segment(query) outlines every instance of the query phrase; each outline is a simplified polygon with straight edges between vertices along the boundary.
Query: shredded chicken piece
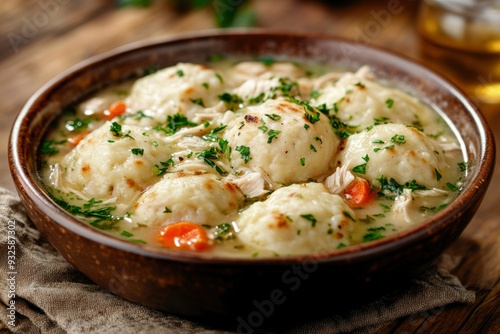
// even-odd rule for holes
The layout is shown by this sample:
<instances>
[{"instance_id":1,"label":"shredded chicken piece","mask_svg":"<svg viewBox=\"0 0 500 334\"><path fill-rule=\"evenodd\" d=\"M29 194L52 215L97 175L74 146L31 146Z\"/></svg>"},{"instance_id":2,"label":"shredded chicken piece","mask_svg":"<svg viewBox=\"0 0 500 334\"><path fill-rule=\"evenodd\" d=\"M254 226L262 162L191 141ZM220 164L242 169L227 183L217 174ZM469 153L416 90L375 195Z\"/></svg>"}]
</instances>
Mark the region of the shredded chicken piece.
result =
<instances>
[{"instance_id":1,"label":"shredded chicken piece","mask_svg":"<svg viewBox=\"0 0 500 334\"><path fill-rule=\"evenodd\" d=\"M417 190L413 191L413 196L416 197L430 197L447 195L449 192L445 190L437 188L433 188L429 190Z\"/></svg>"},{"instance_id":2,"label":"shredded chicken piece","mask_svg":"<svg viewBox=\"0 0 500 334\"><path fill-rule=\"evenodd\" d=\"M252 172L247 172L242 176L232 179L231 182L240 188L244 195L250 198L258 197L265 194L269 192L269 191L265 189L265 180L259 172L255 172L251 171Z\"/></svg>"},{"instance_id":3,"label":"shredded chicken piece","mask_svg":"<svg viewBox=\"0 0 500 334\"><path fill-rule=\"evenodd\" d=\"M194 122L198 123L202 123L205 121L213 121L219 119L217 118L222 118L227 109L225 104L223 101L219 101L215 106L207 108L204 109L203 112L197 112L195 116L192 120Z\"/></svg>"},{"instance_id":4,"label":"shredded chicken piece","mask_svg":"<svg viewBox=\"0 0 500 334\"><path fill-rule=\"evenodd\" d=\"M202 151L206 149L209 149L214 144L210 142L208 142L198 137L194 136L188 136L179 141L178 143L178 147L179 147L188 151L189 152L178 152L177 156L178 155L186 155L190 153L189 151Z\"/></svg>"},{"instance_id":5,"label":"shredded chicken piece","mask_svg":"<svg viewBox=\"0 0 500 334\"><path fill-rule=\"evenodd\" d=\"M234 89L232 92L244 98L253 98L259 96L262 92L267 96L272 94L274 88L280 85L278 77L268 79L250 79L246 81L240 86Z\"/></svg>"},{"instance_id":6,"label":"shredded chicken piece","mask_svg":"<svg viewBox=\"0 0 500 334\"><path fill-rule=\"evenodd\" d=\"M394 203L392 207L394 211L394 212L398 213L402 215L406 222L410 223L411 222L410 218L408 214L408 210L411 202L413 199L412 194L412 190L410 189L403 189L403 193L397 196L396 197Z\"/></svg>"},{"instance_id":7,"label":"shredded chicken piece","mask_svg":"<svg viewBox=\"0 0 500 334\"><path fill-rule=\"evenodd\" d=\"M325 87L328 83L332 83L336 81L341 78L344 74L343 72L331 72L321 76L314 80L313 90L319 90Z\"/></svg>"},{"instance_id":8,"label":"shredded chicken piece","mask_svg":"<svg viewBox=\"0 0 500 334\"><path fill-rule=\"evenodd\" d=\"M450 142L440 142L438 143L441 148L444 152L455 151L455 150L459 150L461 149L459 144L458 143Z\"/></svg>"},{"instance_id":9,"label":"shredded chicken piece","mask_svg":"<svg viewBox=\"0 0 500 334\"><path fill-rule=\"evenodd\" d=\"M375 78L369 66L368 65L364 65L356 71L355 76L364 79L371 80L375 80Z\"/></svg>"},{"instance_id":10,"label":"shredded chicken piece","mask_svg":"<svg viewBox=\"0 0 500 334\"><path fill-rule=\"evenodd\" d=\"M190 159L180 163L176 164L172 170L172 172L189 171L203 171L209 173L213 172L214 169L203 161L204 160L196 159ZM225 167L219 166L223 169Z\"/></svg>"},{"instance_id":11,"label":"shredded chicken piece","mask_svg":"<svg viewBox=\"0 0 500 334\"><path fill-rule=\"evenodd\" d=\"M183 137L190 136L201 136L206 133L207 133L207 129L204 124L201 124L194 127L189 127L183 128L176 133L170 136L164 138L167 143L175 144L173 143L179 142L184 139L183 138Z\"/></svg>"},{"instance_id":12,"label":"shredded chicken piece","mask_svg":"<svg viewBox=\"0 0 500 334\"><path fill-rule=\"evenodd\" d=\"M349 163L345 163L342 167L337 167L336 171L325 180L324 183L331 193L336 194L340 194L353 180L354 182L355 177L348 169Z\"/></svg>"}]
</instances>

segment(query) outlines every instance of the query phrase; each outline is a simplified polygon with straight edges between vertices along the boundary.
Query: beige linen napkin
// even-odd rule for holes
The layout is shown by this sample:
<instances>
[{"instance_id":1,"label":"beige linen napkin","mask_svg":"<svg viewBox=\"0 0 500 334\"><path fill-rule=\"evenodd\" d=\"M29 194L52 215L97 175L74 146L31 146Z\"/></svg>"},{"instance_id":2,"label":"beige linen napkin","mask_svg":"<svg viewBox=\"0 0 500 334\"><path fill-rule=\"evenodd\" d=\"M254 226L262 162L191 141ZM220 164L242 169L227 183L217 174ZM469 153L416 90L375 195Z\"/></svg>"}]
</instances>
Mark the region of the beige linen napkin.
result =
<instances>
[{"instance_id":1,"label":"beige linen napkin","mask_svg":"<svg viewBox=\"0 0 500 334\"><path fill-rule=\"evenodd\" d=\"M127 301L106 291L89 280L73 267L48 244L25 214L25 210L16 196L4 189L0 188L0 329L6 328L15 333L29 334L34 333L50 334L69 333L129 334L146 333L190 333L230 333L153 310ZM417 278L403 291L396 291L362 307L314 321L309 320L301 325L281 331L275 330L262 330L261 333L373 333L385 323L400 317L442 310L447 305L454 303L472 303L475 297L474 293L465 289L457 278L448 272L456 263L449 257L442 257L438 263L421 276ZM15 256L11 258L12 254L12 244L15 248ZM15 301L15 312L11 304L11 300ZM9 263L8 259L14 259L15 263ZM15 298L10 298L13 290L15 294Z\"/></svg>"}]
</instances>

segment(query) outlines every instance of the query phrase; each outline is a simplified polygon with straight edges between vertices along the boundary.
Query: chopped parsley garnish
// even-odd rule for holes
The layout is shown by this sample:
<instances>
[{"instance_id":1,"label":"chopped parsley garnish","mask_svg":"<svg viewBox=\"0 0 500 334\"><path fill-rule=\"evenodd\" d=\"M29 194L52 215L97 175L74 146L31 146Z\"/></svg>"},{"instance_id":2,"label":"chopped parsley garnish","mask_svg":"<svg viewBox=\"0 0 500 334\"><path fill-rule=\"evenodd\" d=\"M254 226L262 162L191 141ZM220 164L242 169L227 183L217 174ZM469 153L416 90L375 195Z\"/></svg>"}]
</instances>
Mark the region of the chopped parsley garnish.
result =
<instances>
[{"instance_id":1,"label":"chopped parsley garnish","mask_svg":"<svg viewBox=\"0 0 500 334\"><path fill-rule=\"evenodd\" d=\"M305 159L303 156L301 159L300 157L300 162L301 166L305 166Z\"/></svg>"},{"instance_id":2,"label":"chopped parsley garnish","mask_svg":"<svg viewBox=\"0 0 500 334\"><path fill-rule=\"evenodd\" d=\"M373 139L372 143L379 144L384 144L386 143L382 140L378 139L374 140Z\"/></svg>"},{"instance_id":3,"label":"chopped parsley garnish","mask_svg":"<svg viewBox=\"0 0 500 334\"><path fill-rule=\"evenodd\" d=\"M270 66L274 64L275 62L274 58L273 58L269 56L264 56L260 58L260 61L266 66Z\"/></svg>"},{"instance_id":4,"label":"chopped parsley garnish","mask_svg":"<svg viewBox=\"0 0 500 334\"><path fill-rule=\"evenodd\" d=\"M226 223L215 226L213 230L214 238L214 239L220 242L227 240L233 239L236 237L235 236L233 232L231 224Z\"/></svg>"},{"instance_id":5,"label":"chopped parsley garnish","mask_svg":"<svg viewBox=\"0 0 500 334\"><path fill-rule=\"evenodd\" d=\"M314 145L312 145L311 143L310 148L313 152L317 152L317 150Z\"/></svg>"},{"instance_id":6,"label":"chopped parsley garnish","mask_svg":"<svg viewBox=\"0 0 500 334\"><path fill-rule=\"evenodd\" d=\"M197 123L189 121L186 117L176 113L177 114L167 116L165 127L163 127L159 125L155 126L153 129L157 131L161 131L168 135L172 135L178 131L183 127L193 127L198 125Z\"/></svg>"},{"instance_id":7,"label":"chopped parsley garnish","mask_svg":"<svg viewBox=\"0 0 500 334\"><path fill-rule=\"evenodd\" d=\"M357 219L361 222L366 223L368 223L366 224L371 223L375 221L375 217L374 219L371 215L366 215L365 218L361 218Z\"/></svg>"},{"instance_id":8,"label":"chopped parsley garnish","mask_svg":"<svg viewBox=\"0 0 500 334\"><path fill-rule=\"evenodd\" d=\"M204 103L202 98L197 98L195 99L190 99L191 102L195 104L199 105L203 107L205 107Z\"/></svg>"},{"instance_id":9,"label":"chopped parsley garnish","mask_svg":"<svg viewBox=\"0 0 500 334\"><path fill-rule=\"evenodd\" d=\"M315 98L315 99L319 97L321 94L319 91L313 90L310 95L312 97L310 98Z\"/></svg>"},{"instance_id":10,"label":"chopped parsley garnish","mask_svg":"<svg viewBox=\"0 0 500 334\"><path fill-rule=\"evenodd\" d=\"M307 130L308 130L310 126L308 124L304 124L304 129Z\"/></svg>"},{"instance_id":11,"label":"chopped parsley garnish","mask_svg":"<svg viewBox=\"0 0 500 334\"><path fill-rule=\"evenodd\" d=\"M198 158L203 159L205 163L216 170L220 175L224 175L228 173L225 171L212 160L217 160L219 157L219 150L215 147L210 147L212 148L202 151L197 154Z\"/></svg>"},{"instance_id":12,"label":"chopped parsley garnish","mask_svg":"<svg viewBox=\"0 0 500 334\"><path fill-rule=\"evenodd\" d=\"M157 72L160 68L158 65L150 65L146 67L145 67L143 71L144 75L145 76L153 74Z\"/></svg>"},{"instance_id":13,"label":"chopped parsley garnish","mask_svg":"<svg viewBox=\"0 0 500 334\"><path fill-rule=\"evenodd\" d=\"M442 177L442 176L437 169L435 169L436 177L437 181L439 181Z\"/></svg>"},{"instance_id":14,"label":"chopped parsley garnish","mask_svg":"<svg viewBox=\"0 0 500 334\"><path fill-rule=\"evenodd\" d=\"M80 131L84 129L88 128L88 126L91 122L91 120L89 119L73 119L75 120L70 120L66 122L65 128L69 131Z\"/></svg>"},{"instance_id":15,"label":"chopped parsley garnish","mask_svg":"<svg viewBox=\"0 0 500 334\"><path fill-rule=\"evenodd\" d=\"M393 106L394 102L393 100L389 98L389 100L388 98L385 102L386 105L390 110Z\"/></svg>"},{"instance_id":16,"label":"chopped parsley garnish","mask_svg":"<svg viewBox=\"0 0 500 334\"><path fill-rule=\"evenodd\" d=\"M178 71L176 72L179 77L183 77L184 76L184 72L183 71L179 69L180 70L176 70Z\"/></svg>"},{"instance_id":17,"label":"chopped parsley garnish","mask_svg":"<svg viewBox=\"0 0 500 334\"><path fill-rule=\"evenodd\" d=\"M122 127L119 123L115 122L114 121L110 127L110 130L113 134L114 136L119 137L121 136Z\"/></svg>"},{"instance_id":18,"label":"chopped parsley garnish","mask_svg":"<svg viewBox=\"0 0 500 334\"><path fill-rule=\"evenodd\" d=\"M236 151L240 152L241 157L244 161L246 165L251 158L250 155L250 148L246 146L240 145L235 148Z\"/></svg>"},{"instance_id":19,"label":"chopped parsley garnish","mask_svg":"<svg viewBox=\"0 0 500 334\"><path fill-rule=\"evenodd\" d=\"M265 114L265 116L266 116L271 119L271 120L276 121L281 119L281 116L277 114Z\"/></svg>"},{"instance_id":20,"label":"chopped parsley garnish","mask_svg":"<svg viewBox=\"0 0 500 334\"><path fill-rule=\"evenodd\" d=\"M148 243L141 239L131 239L127 241L138 244L146 244Z\"/></svg>"},{"instance_id":21,"label":"chopped parsley garnish","mask_svg":"<svg viewBox=\"0 0 500 334\"><path fill-rule=\"evenodd\" d=\"M457 164L460 169L460 172L464 172L467 171L469 164L468 162L461 162Z\"/></svg>"},{"instance_id":22,"label":"chopped parsley garnish","mask_svg":"<svg viewBox=\"0 0 500 334\"><path fill-rule=\"evenodd\" d=\"M455 185L449 182L447 183L446 184L446 185L449 189L453 191L457 191L458 189L459 188Z\"/></svg>"},{"instance_id":23,"label":"chopped parsley garnish","mask_svg":"<svg viewBox=\"0 0 500 334\"><path fill-rule=\"evenodd\" d=\"M243 99L239 96L236 94L231 94L226 92L220 95L219 94L219 99L225 103L230 110L234 111L236 109L234 108L239 109L241 104L243 103Z\"/></svg>"},{"instance_id":24,"label":"chopped parsley garnish","mask_svg":"<svg viewBox=\"0 0 500 334\"><path fill-rule=\"evenodd\" d=\"M338 118L335 116L331 116L330 121L330 123L333 128L335 133L342 139L346 138L353 134L354 132L355 126L351 126L343 122Z\"/></svg>"},{"instance_id":25,"label":"chopped parsley garnish","mask_svg":"<svg viewBox=\"0 0 500 334\"><path fill-rule=\"evenodd\" d=\"M355 221L356 221L352 215L347 211L343 211L343 214L354 222Z\"/></svg>"},{"instance_id":26,"label":"chopped parsley garnish","mask_svg":"<svg viewBox=\"0 0 500 334\"><path fill-rule=\"evenodd\" d=\"M397 194L402 194L404 188L405 189L409 189L413 191L418 190L427 190L428 188L422 185L418 184L416 180L412 180L411 182L407 182L403 184L399 184L394 178L390 178L389 181L386 177L382 176L381 177L376 179L376 180L380 182L381 186L381 189L384 190Z\"/></svg>"},{"instance_id":27,"label":"chopped parsley garnish","mask_svg":"<svg viewBox=\"0 0 500 334\"><path fill-rule=\"evenodd\" d=\"M404 135L399 135L397 134L393 136L390 141L395 144L400 145L405 144L406 142Z\"/></svg>"},{"instance_id":28,"label":"chopped parsley garnish","mask_svg":"<svg viewBox=\"0 0 500 334\"><path fill-rule=\"evenodd\" d=\"M306 111L305 114L306 119L311 123L313 124L319 121L320 120L320 116L321 114L317 112L311 113Z\"/></svg>"},{"instance_id":29,"label":"chopped parsley garnish","mask_svg":"<svg viewBox=\"0 0 500 334\"><path fill-rule=\"evenodd\" d=\"M166 207L165 206L165 211L164 209L163 213L172 213L172 210L170 208Z\"/></svg>"},{"instance_id":30,"label":"chopped parsley garnish","mask_svg":"<svg viewBox=\"0 0 500 334\"><path fill-rule=\"evenodd\" d=\"M445 203L434 207L429 207L423 206L419 207L419 210L423 212L437 212L441 210L447 206L449 204Z\"/></svg>"},{"instance_id":31,"label":"chopped parsley garnish","mask_svg":"<svg viewBox=\"0 0 500 334\"><path fill-rule=\"evenodd\" d=\"M380 227L376 228L370 228L368 229L369 233L365 234L363 237L363 242L367 242L379 239L384 238L384 236L381 232L381 231L385 231L385 228L383 227Z\"/></svg>"},{"instance_id":32,"label":"chopped parsley garnish","mask_svg":"<svg viewBox=\"0 0 500 334\"><path fill-rule=\"evenodd\" d=\"M140 120L144 118L147 118L152 119L152 117L148 115L141 110L140 110L132 114L124 114L121 116L119 116L123 119L127 117L134 117L135 120Z\"/></svg>"},{"instance_id":33,"label":"chopped parsley garnish","mask_svg":"<svg viewBox=\"0 0 500 334\"><path fill-rule=\"evenodd\" d=\"M158 147L158 143L155 141L154 141L151 143L153 147Z\"/></svg>"},{"instance_id":34,"label":"chopped parsley garnish","mask_svg":"<svg viewBox=\"0 0 500 334\"><path fill-rule=\"evenodd\" d=\"M428 137L435 139L439 138L440 136L444 134L444 131L440 131L435 134L427 134Z\"/></svg>"},{"instance_id":35,"label":"chopped parsley garnish","mask_svg":"<svg viewBox=\"0 0 500 334\"><path fill-rule=\"evenodd\" d=\"M369 158L368 154L361 158L366 162L364 164L358 165L353 168L352 171L359 174L365 174L366 172L366 167L369 160Z\"/></svg>"},{"instance_id":36,"label":"chopped parsley garnish","mask_svg":"<svg viewBox=\"0 0 500 334\"><path fill-rule=\"evenodd\" d=\"M90 222L91 225L97 228L105 230L112 229L116 224L122 217L112 215L112 213L117 207L106 205L102 205L102 201L92 198L85 203L81 206L75 205L70 204L61 197L56 197L52 196L53 199L58 205L71 214L77 216L81 216L87 218L93 218L94 220Z\"/></svg>"},{"instance_id":37,"label":"chopped parsley garnish","mask_svg":"<svg viewBox=\"0 0 500 334\"><path fill-rule=\"evenodd\" d=\"M379 203L379 206L383 208L384 213L390 212L391 208L391 206L381 203ZM374 216L376 216L375 214Z\"/></svg>"},{"instance_id":38,"label":"chopped parsley garnish","mask_svg":"<svg viewBox=\"0 0 500 334\"><path fill-rule=\"evenodd\" d=\"M260 120L262 125L257 128L261 130L265 133L268 131L268 126L267 128L265 121L262 119Z\"/></svg>"},{"instance_id":39,"label":"chopped parsley garnish","mask_svg":"<svg viewBox=\"0 0 500 334\"><path fill-rule=\"evenodd\" d=\"M339 243L337 247L337 249L341 249L346 247L347 246L343 243Z\"/></svg>"},{"instance_id":40,"label":"chopped parsley garnish","mask_svg":"<svg viewBox=\"0 0 500 334\"><path fill-rule=\"evenodd\" d=\"M215 53L210 55L209 55L207 60L210 62L219 62L225 59L225 57L224 56L220 54Z\"/></svg>"},{"instance_id":41,"label":"chopped parsley garnish","mask_svg":"<svg viewBox=\"0 0 500 334\"><path fill-rule=\"evenodd\" d=\"M373 124L376 125L385 124L389 123L390 119L387 117L376 117L378 118L374 118L375 123Z\"/></svg>"},{"instance_id":42,"label":"chopped parsley garnish","mask_svg":"<svg viewBox=\"0 0 500 334\"><path fill-rule=\"evenodd\" d=\"M161 161L160 164L161 165L155 164L155 165L152 170L152 173L158 175L156 176L160 176L166 173L171 166L174 166L174 160L171 158L170 158L165 161Z\"/></svg>"},{"instance_id":43,"label":"chopped parsley garnish","mask_svg":"<svg viewBox=\"0 0 500 334\"><path fill-rule=\"evenodd\" d=\"M220 132L224 130L227 126L222 124L221 125L211 130L211 131L209 134L202 136L202 139L206 141L215 142L217 142L221 139L216 135Z\"/></svg>"},{"instance_id":44,"label":"chopped parsley garnish","mask_svg":"<svg viewBox=\"0 0 500 334\"><path fill-rule=\"evenodd\" d=\"M221 75L217 73L215 75L220 82L221 83L223 83L223 79Z\"/></svg>"},{"instance_id":45,"label":"chopped parsley garnish","mask_svg":"<svg viewBox=\"0 0 500 334\"><path fill-rule=\"evenodd\" d=\"M276 137L282 132L278 130L270 130L269 129L268 134L269 135L267 143L270 144L274 138L278 138Z\"/></svg>"},{"instance_id":46,"label":"chopped parsley garnish","mask_svg":"<svg viewBox=\"0 0 500 334\"><path fill-rule=\"evenodd\" d=\"M363 163L365 164L358 165L354 167L353 167L352 171L359 174L364 174L366 173L366 169L367 163Z\"/></svg>"},{"instance_id":47,"label":"chopped parsley garnish","mask_svg":"<svg viewBox=\"0 0 500 334\"><path fill-rule=\"evenodd\" d=\"M131 151L134 155L141 155L141 157L144 153L144 149L136 148L132 148Z\"/></svg>"},{"instance_id":48,"label":"chopped parsley garnish","mask_svg":"<svg viewBox=\"0 0 500 334\"><path fill-rule=\"evenodd\" d=\"M299 216L311 222L312 227L316 227L315 226L317 222L317 219L313 216L315 215L309 214L304 214Z\"/></svg>"},{"instance_id":49,"label":"chopped parsley garnish","mask_svg":"<svg viewBox=\"0 0 500 334\"><path fill-rule=\"evenodd\" d=\"M259 94L259 95L249 99L249 103L252 104L257 104L263 101L265 97L265 95L263 92Z\"/></svg>"},{"instance_id":50,"label":"chopped parsley garnish","mask_svg":"<svg viewBox=\"0 0 500 334\"><path fill-rule=\"evenodd\" d=\"M206 89L209 89L209 84L205 82L203 84L202 82L202 86Z\"/></svg>"},{"instance_id":51,"label":"chopped parsley garnish","mask_svg":"<svg viewBox=\"0 0 500 334\"><path fill-rule=\"evenodd\" d=\"M133 234L127 231L124 230L121 232L121 236L128 237L132 237L133 235Z\"/></svg>"},{"instance_id":52,"label":"chopped parsley garnish","mask_svg":"<svg viewBox=\"0 0 500 334\"><path fill-rule=\"evenodd\" d=\"M41 154L45 154L51 156L56 154L60 151L54 146L66 143L66 140L59 141L55 141L49 140L47 141L43 141L40 150Z\"/></svg>"},{"instance_id":53,"label":"chopped parsley garnish","mask_svg":"<svg viewBox=\"0 0 500 334\"><path fill-rule=\"evenodd\" d=\"M342 97L341 99L333 103L333 109L336 114L339 110L339 106L341 102L342 103L345 99L345 97Z\"/></svg>"}]
</instances>

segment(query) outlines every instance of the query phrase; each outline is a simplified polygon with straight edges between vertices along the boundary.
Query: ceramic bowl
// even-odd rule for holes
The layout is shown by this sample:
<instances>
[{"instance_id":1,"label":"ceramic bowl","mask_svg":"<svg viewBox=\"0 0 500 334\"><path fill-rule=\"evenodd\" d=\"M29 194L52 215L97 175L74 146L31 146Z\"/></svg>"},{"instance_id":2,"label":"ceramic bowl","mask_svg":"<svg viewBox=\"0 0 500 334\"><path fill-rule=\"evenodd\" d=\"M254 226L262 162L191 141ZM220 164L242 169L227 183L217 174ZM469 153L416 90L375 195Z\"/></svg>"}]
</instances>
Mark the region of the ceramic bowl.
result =
<instances>
[{"instance_id":1,"label":"ceramic bowl","mask_svg":"<svg viewBox=\"0 0 500 334\"><path fill-rule=\"evenodd\" d=\"M130 301L169 313L189 318L235 327L240 326L258 327L270 319L292 319L315 313L326 303L328 312L356 305L392 289L423 271L457 239L471 220L482 200L491 178L495 159L494 138L482 115L460 91L440 76L414 61L384 50L330 36L253 30L225 30L136 43L90 59L63 73L40 89L23 108L11 132L9 151L9 161L15 184L31 218L44 236L69 262L97 284ZM134 244L109 236L72 217L53 202L44 189L38 176L37 151L42 137L62 108L116 82L141 76L145 68L152 65L163 67L180 62L202 63L213 53L246 58L269 56L276 58L322 62L353 70L365 64L369 65L377 77L401 88L442 110L456 129L465 146L471 169L462 192L452 204L417 226L392 236L328 253L280 258L254 259L227 259L195 254L155 249L146 245Z\"/></svg>"}]
</instances>

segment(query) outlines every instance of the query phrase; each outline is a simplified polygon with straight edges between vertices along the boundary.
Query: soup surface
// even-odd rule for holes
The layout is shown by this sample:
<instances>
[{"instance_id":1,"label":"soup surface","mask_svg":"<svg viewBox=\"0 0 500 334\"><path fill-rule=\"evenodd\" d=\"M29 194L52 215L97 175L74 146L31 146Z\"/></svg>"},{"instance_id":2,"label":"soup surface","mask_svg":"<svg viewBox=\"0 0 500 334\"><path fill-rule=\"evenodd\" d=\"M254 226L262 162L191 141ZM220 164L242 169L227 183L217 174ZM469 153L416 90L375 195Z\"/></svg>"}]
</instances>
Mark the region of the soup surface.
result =
<instances>
[{"instance_id":1,"label":"soup surface","mask_svg":"<svg viewBox=\"0 0 500 334\"><path fill-rule=\"evenodd\" d=\"M40 176L54 200L67 211L97 228L132 242L193 252L206 252L229 257L260 257L317 254L383 238L413 226L445 207L460 191L467 168L460 142L439 112L408 93L379 81L365 65L354 72L345 72L326 67L276 61L267 58L260 61L217 60L206 65L182 63L150 73L140 79L110 87L64 110L47 135L40 148Z\"/></svg>"}]
</instances>

